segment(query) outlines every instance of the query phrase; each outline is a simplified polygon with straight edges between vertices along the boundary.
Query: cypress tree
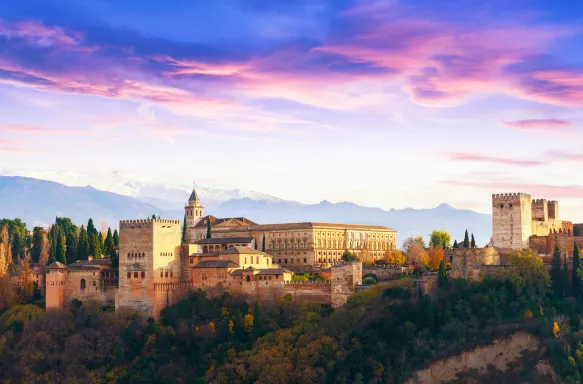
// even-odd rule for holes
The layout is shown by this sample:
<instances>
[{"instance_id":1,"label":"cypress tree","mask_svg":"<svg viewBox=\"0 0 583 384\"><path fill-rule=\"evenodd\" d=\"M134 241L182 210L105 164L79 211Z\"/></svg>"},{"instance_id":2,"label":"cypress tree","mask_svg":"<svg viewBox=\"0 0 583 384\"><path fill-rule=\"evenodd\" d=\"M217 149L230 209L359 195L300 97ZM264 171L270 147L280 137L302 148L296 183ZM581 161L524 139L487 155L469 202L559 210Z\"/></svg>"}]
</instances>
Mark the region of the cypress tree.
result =
<instances>
[{"instance_id":1,"label":"cypress tree","mask_svg":"<svg viewBox=\"0 0 583 384\"><path fill-rule=\"evenodd\" d=\"M39 262L42 248L42 243L45 230L41 227L37 226L38 227L34 227L33 232L32 243L31 254L31 258L33 262Z\"/></svg>"},{"instance_id":2,"label":"cypress tree","mask_svg":"<svg viewBox=\"0 0 583 384\"><path fill-rule=\"evenodd\" d=\"M209 216L207 223L207 231L206 238L209 239L212 237L212 230L210 217Z\"/></svg>"},{"instance_id":3,"label":"cypress tree","mask_svg":"<svg viewBox=\"0 0 583 384\"><path fill-rule=\"evenodd\" d=\"M475 248L476 246L476 245L473 233L471 235L471 245L470 243L471 248Z\"/></svg>"},{"instance_id":4,"label":"cypress tree","mask_svg":"<svg viewBox=\"0 0 583 384\"><path fill-rule=\"evenodd\" d=\"M186 214L185 212L184 216L182 232L182 239L181 239L183 244L186 244L187 242L187 225Z\"/></svg>"},{"instance_id":5,"label":"cypress tree","mask_svg":"<svg viewBox=\"0 0 583 384\"><path fill-rule=\"evenodd\" d=\"M99 234L93 236L94 242L94 251L93 258L96 260L101 259L102 257L101 243Z\"/></svg>"},{"instance_id":6,"label":"cypress tree","mask_svg":"<svg viewBox=\"0 0 583 384\"><path fill-rule=\"evenodd\" d=\"M455 249L459 248L457 241L458 240L454 240L453 248Z\"/></svg>"},{"instance_id":7,"label":"cypress tree","mask_svg":"<svg viewBox=\"0 0 583 384\"><path fill-rule=\"evenodd\" d=\"M55 257L56 261L57 261L65 265L67 264L66 251L65 237L63 233L60 228L60 227L57 226L58 230L56 234L57 238L56 239L56 253Z\"/></svg>"},{"instance_id":8,"label":"cypress tree","mask_svg":"<svg viewBox=\"0 0 583 384\"><path fill-rule=\"evenodd\" d=\"M565 252L563 259L563 281L562 285L563 289L563 297L564 299L568 297L569 297L570 293L569 287L570 289L569 278L568 270L567 257Z\"/></svg>"},{"instance_id":9,"label":"cypress tree","mask_svg":"<svg viewBox=\"0 0 583 384\"><path fill-rule=\"evenodd\" d=\"M552 289L556 297L561 297L562 293L563 293L561 281L562 281L561 262L560 247L559 249L557 236L555 234L555 244L551 261L550 273L552 281Z\"/></svg>"},{"instance_id":10,"label":"cypress tree","mask_svg":"<svg viewBox=\"0 0 583 384\"><path fill-rule=\"evenodd\" d=\"M83 225L81 228L79 234L78 247L77 256L77 260L86 260L88 259L89 251L89 241L88 234Z\"/></svg>"},{"instance_id":11,"label":"cypress tree","mask_svg":"<svg viewBox=\"0 0 583 384\"><path fill-rule=\"evenodd\" d=\"M49 241L49 259L48 264L51 264L57 261L57 246L60 229L58 225L53 225L50 230L49 233L48 237Z\"/></svg>"},{"instance_id":12,"label":"cypress tree","mask_svg":"<svg viewBox=\"0 0 583 384\"><path fill-rule=\"evenodd\" d=\"M78 246L78 235L76 231L70 230L66 235L66 256L67 264L73 263L77 260Z\"/></svg>"},{"instance_id":13,"label":"cypress tree","mask_svg":"<svg viewBox=\"0 0 583 384\"><path fill-rule=\"evenodd\" d=\"M438 288L445 289L448 287L448 280L444 259L442 259L440 263L438 275Z\"/></svg>"},{"instance_id":14,"label":"cypress tree","mask_svg":"<svg viewBox=\"0 0 583 384\"><path fill-rule=\"evenodd\" d=\"M97 231L94 225L92 218L89 218L87 226L87 233L90 238L90 235L97 234Z\"/></svg>"},{"instance_id":15,"label":"cypress tree","mask_svg":"<svg viewBox=\"0 0 583 384\"><path fill-rule=\"evenodd\" d=\"M115 229L113 235L113 239L115 247L118 247L119 245L119 235L117 229Z\"/></svg>"},{"instance_id":16,"label":"cypress tree","mask_svg":"<svg viewBox=\"0 0 583 384\"><path fill-rule=\"evenodd\" d=\"M104 256L109 258L113 260L115 258L116 254L116 250L115 245L113 241L113 236L110 228L108 228L108 230L106 238L104 243L103 254Z\"/></svg>"},{"instance_id":17,"label":"cypress tree","mask_svg":"<svg viewBox=\"0 0 583 384\"><path fill-rule=\"evenodd\" d=\"M469 248L470 245L468 233L467 229L466 228L465 235L463 245L464 248Z\"/></svg>"},{"instance_id":18,"label":"cypress tree","mask_svg":"<svg viewBox=\"0 0 583 384\"><path fill-rule=\"evenodd\" d=\"M261 313L259 305L257 300L256 300L253 314L254 320L251 334L253 338L257 338L261 336L262 336L263 331L262 326Z\"/></svg>"},{"instance_id":19,"label":"cypress tree","mask_svg":"<svg viewBox=\"0 0 583 384\"><path fill-rule=\"evenodd\" d=\"M97 234L89 232L89 230L87 231L88 241L88 252L87 256L95 256L96 250L97 238Z\"/></svg>"},{"instance_id":20,"label":"cypress tree","mask_svg":"<svg viewBox=\"0 0 583 384\"><path fill-rule=\"evenodd\" d=\"M573 262L572 269L572 295L579 301L581 297L581 283L579 277L577 276L577 272L580 267L579 250L576 242L574 242L574 246L572 264Z\"/></svg>"},{"instance_id":21,"label":"cypress tree","mask_svg":"<svg viewBox=\"0 0 583 384\"><path fill-rule=\"evenodd\" d=\"M262 247L262 252L264 252L265 254L266 248L266 237L264 232L263 236Z\"/></svg>"}]
</instances>

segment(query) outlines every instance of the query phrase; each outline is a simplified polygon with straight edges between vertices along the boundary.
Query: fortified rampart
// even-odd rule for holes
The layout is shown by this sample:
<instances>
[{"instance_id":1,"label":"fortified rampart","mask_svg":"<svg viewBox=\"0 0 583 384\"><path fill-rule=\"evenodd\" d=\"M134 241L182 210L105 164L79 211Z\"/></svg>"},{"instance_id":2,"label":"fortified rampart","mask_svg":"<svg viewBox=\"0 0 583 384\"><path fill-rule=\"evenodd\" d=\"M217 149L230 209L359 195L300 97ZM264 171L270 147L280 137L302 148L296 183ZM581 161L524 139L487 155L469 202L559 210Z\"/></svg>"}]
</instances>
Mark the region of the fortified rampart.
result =
<instances>
[{"instance_id":1,"label":"fortified rampart","mask_svg":"<svg viewBox=\"0 0 583 384\"><path fill-rule=\"evenodd\" d=\"M551 256L557 240L562 254L566 253L568 258L573 257L574 243L576 242L579 249L583 249L583 236L571 236L567 233L560 233L546 236L532 236L529 240L529 246L533 251L536 254L540 256Z\"/></svg>"},{"instance_id":2,"label":"fortified rampart","mask_svg":"<svg viewBox=\"0 0 583 384\"><path fill-rule=\"evenodd\" d=\"M371 273L377 276L377 281L384 281L396 278L411 268L411 267L399 265L381 265L377 266L363 266L362 270L363 276Z\"/></svg>"},{"instance_id":3,"label":"fortified rampart","mask_svg":"<svg viewBox=\"0 0 583 384\"><path fill-rule=\"evenodd\" d=\"M452 267L450 273L451 276L455 278L471 278L476 280L480 279L481 272L483 271L484 266L500 264L500 254L494 247L487 247L485 248L456 248L447 252L446 257L450 257Z\"/></svg>"}]
</instances>

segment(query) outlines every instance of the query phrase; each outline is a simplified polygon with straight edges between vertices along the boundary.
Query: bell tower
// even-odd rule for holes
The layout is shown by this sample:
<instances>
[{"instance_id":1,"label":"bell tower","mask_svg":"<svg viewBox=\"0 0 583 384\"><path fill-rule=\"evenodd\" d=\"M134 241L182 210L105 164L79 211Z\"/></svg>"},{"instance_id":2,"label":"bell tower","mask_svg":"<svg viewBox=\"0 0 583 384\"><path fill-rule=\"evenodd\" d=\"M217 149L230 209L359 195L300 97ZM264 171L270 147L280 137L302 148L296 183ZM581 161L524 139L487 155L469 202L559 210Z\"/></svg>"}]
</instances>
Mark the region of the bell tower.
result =
<instances>
[{"instance_id":1,"label":"bell tower","mask_svg":"<svg viewBox=\"0 0 583 384\"><path fill-rule=\"evenodd\" d=\"M201 220L204 215L204 208L201 203L198 195L193 184L193 189L188 201L185 207L185 211L187 226L188 228L192 228Z\"/></svg>"}]
</instances>

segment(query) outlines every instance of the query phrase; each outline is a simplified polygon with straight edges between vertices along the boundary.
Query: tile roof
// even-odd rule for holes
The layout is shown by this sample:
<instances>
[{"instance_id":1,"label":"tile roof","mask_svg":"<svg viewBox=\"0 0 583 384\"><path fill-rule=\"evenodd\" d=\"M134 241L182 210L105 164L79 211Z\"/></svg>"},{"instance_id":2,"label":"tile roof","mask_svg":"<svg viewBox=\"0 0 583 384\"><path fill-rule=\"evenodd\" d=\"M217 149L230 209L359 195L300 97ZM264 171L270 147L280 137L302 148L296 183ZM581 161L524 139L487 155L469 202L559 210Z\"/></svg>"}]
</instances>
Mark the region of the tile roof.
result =
<instances>
[{"instance_id":1,"label":"tile roof","mask_svg":"<svg viewBox=\"0 0 583 384\"><path fill-rule=\"evenodd\" d=\"M67 267L63 264L57 261L54 262L46 267L48 269L66 269Z\"/></svg>"},{"instance_id":2,"label":"tile roof","mask_svg":"<svg viewBox=\"0 0 583 384\"><path fill-rule=\"evenodd\" d=\"M278 275L282 274L286 272L290 273L294 273L292 271L282 268L273 268L269 269L260 269L257 275Z\"/></svg>"},{"instance_id":3,"label":"tile roof","mask_svg":"<svg viewBox=\"0 0 583 384\"><path fill-rule=\"evenodd\" d=\"M196 191L195 190L194 186L191 194L189 198L189 201L198 201L196 200L200 201L200 200Z\"/></svg>"},{"instance_id":4,"label":"tile roof","mask_svg":"<svg viewBox=\"0 0 583 384\"><path fill-rule=\"evenodd\" d=\"M248 219L243 217L227 218L218 218L212 215L208 215L200 219L194 228L207 228L207 220L211 219L211 225L213 228L218 226L219 228L223 227L236 226L241 226L258 225L258 224Z\"/></svg>"},{"instance_id":5,"label":"tile roof","mask_svg":"<svg viewBox=\"0 0 583 384\"><path fill-rule=\"evenodd\" d=\"M67 270L100 270L99 266L91 265L78 265L72 264L68 266L67 265Z\"/></svg>"},{"instance_id":6,"label":"tile roof","mask_svg":"<svg viewBox=\"0 0 583 384\"><path fill-rule=\"evenodd\" d=\"M230 260L205 260L194 266L192 267L195 268L237 268L240 266L239 265Z\"/></svg>"},{"instance_id":7,"label":"tile roof","mask_svg":"<svg viewBox=\"0 0 583 384\"><path fill-rule=\"evenodd\" d=\"M371 225L349 224L323 223L315 222L302 222L298 223L265 224L261 225L250 225L244 228L237 228L221 229L220 232L227 232L231 231L236 232L242 230L242 229L256 231L268 230L303 229L325 228L336 229L361 229L365 230L388 231L397 232L393 229L385 226Z\"/></svg>"},{"instance_id":8,"label":"tile roof","mask_svg":"<svg viewBox=\"0 0 583 384\"><path fill-rule=\"evenodd\" d=\"M219 252L219 255L232 254L263 254L263 253L259 251L249 247L230 247L229 249Z\"/></svg>"},{"instance_id":9,"label":"tile roof","mask_svg":"<svg viewBox=\"0 0 583 384\"><path fill-rule=\"evenodd\" d=\"M252 237L233 237L231 238L216 238L204 239L196 241L194 244L216 244L237 243L248 243L252 242L254 238Z\"/></svg>"}]
</instances>

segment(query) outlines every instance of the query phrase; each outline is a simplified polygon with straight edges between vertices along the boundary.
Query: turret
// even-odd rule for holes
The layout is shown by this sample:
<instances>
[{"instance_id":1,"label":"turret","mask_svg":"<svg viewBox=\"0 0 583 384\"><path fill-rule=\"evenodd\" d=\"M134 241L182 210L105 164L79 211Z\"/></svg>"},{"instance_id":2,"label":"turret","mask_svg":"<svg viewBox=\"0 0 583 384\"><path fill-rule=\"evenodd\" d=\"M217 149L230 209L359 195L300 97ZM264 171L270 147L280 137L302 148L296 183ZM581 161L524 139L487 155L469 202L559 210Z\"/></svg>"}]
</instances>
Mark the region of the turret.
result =
<instances>
[{"instance_id":1,"label":"turret","mask_svg":"<svg viewBox=\"0 0 583 384\"><path fill-rule=\"evenodd\" d=\"M531 225L533 214L532 209L533 203L530 195L522 193L507 193L503 194L492 194L492 201L493 244L496 248L519 250L528 247L528 240L532 233Z\"/></svg>"},{"instance_id":2,"label":"turret","mask_svg":"<svg viewBox=\"0 0 583 384\"><path fill-rule=\"evenodd\" d=\"M185 208L185 216L186 214L187 227L192 228L201 220L204 215L204 208L201 203L198 195L193 185L193 189Z\"/></svg>"}]
</instances>

